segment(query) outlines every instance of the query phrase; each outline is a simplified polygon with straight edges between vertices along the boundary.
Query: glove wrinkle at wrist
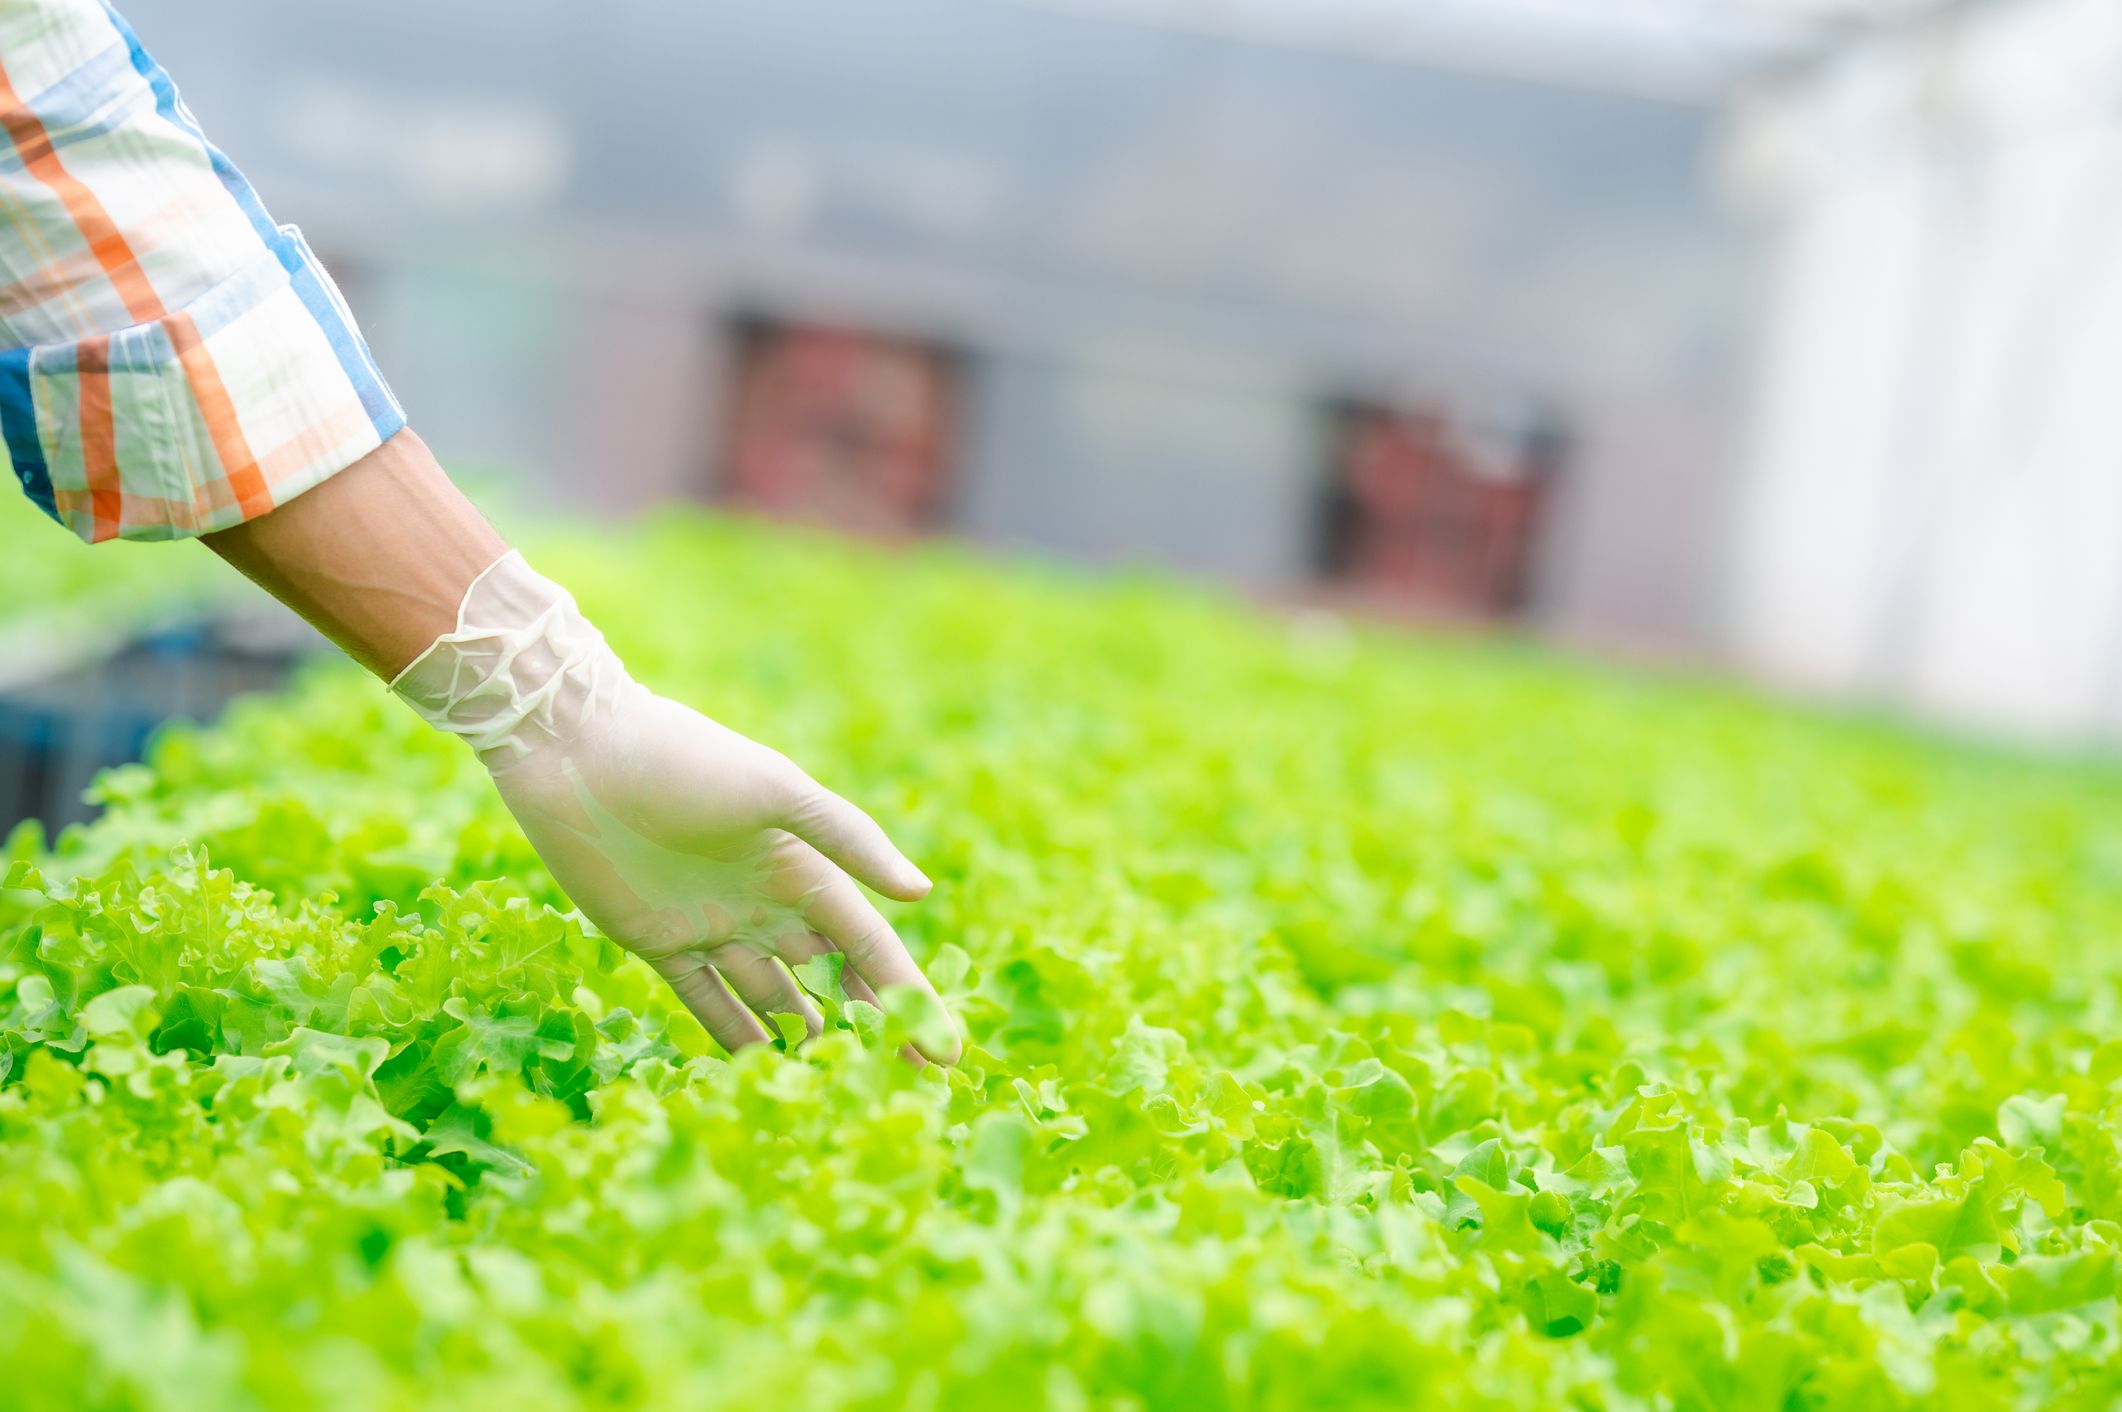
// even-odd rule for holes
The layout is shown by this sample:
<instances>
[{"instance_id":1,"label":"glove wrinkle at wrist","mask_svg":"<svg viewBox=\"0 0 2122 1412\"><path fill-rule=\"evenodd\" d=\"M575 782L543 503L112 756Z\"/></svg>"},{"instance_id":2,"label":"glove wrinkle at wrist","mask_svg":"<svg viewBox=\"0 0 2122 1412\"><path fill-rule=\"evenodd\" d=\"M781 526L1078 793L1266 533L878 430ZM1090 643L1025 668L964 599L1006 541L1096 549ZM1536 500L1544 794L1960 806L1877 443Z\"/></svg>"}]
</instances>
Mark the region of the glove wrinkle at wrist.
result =
<instances>
[{"instance_id":1,"label":"glove wrinkle at wrist","mask_svg":"<svg viewBox=\"0 0 2122 1412\"><path fill-rule=\"evenodd\" d=\"M390 688L435 728L464 738L490 769L502 768L543 744L575 739L604 703L631 684L621 663L566 590L531 569L519 551L511 551L484 570L466 591L455 630L440 637L391 682Z\"/></svg>"},{"instance_id":2,"label":"glove wrinkle at wrist","mask_svg":"<svg viewBox=\"0 0 2122 1412\"><path fill-rule=\"evenodd\" d=\"M935 993L857 880L904 901L924 896L930 884L866 813L826 790L784 756L636 683L567 592L509 552L483 571L464 593L454 630L437 638L390 686L432 726L465 739L490 771L498 794L560 886L589 922L657 969L681 1001L726 1049L767 1042L774 1016L795 1015L815 1034L824 1018L790 971L823 954L843 953L842 985L850 999L874 1005L893 986ZM915 1041L920 1054L950 1062L959 1053L955 1038L938 1033Z\"/></svg>"}]
</instances>

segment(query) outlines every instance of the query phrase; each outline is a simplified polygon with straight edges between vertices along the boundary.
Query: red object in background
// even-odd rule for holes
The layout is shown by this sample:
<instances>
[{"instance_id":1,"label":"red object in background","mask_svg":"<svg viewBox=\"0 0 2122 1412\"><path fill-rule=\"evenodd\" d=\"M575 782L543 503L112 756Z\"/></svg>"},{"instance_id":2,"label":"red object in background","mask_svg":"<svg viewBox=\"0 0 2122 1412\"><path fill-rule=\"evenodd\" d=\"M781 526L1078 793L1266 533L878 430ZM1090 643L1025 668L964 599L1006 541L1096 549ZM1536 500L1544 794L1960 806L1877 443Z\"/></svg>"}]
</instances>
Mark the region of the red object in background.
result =
<instances>
[{"instance_id":1,"label":"red object in background","mask_svg":"<svg viewBox=\"0 0 2122 1412\"><path fill-rule=\"evenodd\" d=\"M723 490L733 502L773 515L811 522L858 534L891 538L918 534L936 527L944 507L955 448L957 368L948 354L919 342L824 326L756 324L742 336L734 402L728 422Z\"/></svg>"},{"instance_id":2,"label":"red object in background","mask_svg":"<svg viewBox=\"0 0 2122 1412\"><path fill-rule=\"evenodd\" d=\"M1523 605L1539 513L1560 452L1560 436L1542 424L1511 437L1487 437L1509 449L1478 458L1446 416L1432 409L1405 413L1359 406L1343 411L1331 479L1322 566L1330 581L1370 597L1456 615L1491 618L1513 612Z\"/></svg>"}]
</instances>

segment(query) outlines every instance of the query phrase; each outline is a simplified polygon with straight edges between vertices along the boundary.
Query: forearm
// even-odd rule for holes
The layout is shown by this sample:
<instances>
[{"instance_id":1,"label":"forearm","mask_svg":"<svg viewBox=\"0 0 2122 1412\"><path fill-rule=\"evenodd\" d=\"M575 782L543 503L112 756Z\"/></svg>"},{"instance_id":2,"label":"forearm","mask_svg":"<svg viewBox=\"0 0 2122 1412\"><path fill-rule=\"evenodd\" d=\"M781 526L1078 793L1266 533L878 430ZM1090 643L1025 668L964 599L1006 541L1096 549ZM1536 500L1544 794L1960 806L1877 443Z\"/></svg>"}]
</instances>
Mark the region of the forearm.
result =
<instances>
[{"instance_id":1,"label":"forearm","mask_svg":"<svg viewBox=\"0 0 2122 1412\"><path fill-rule=\"evenodd\" d=\"M14 477L41 508L88 540L199 537L220 557L300 613L432 723L478 748L503 798L582 915L651 963L708 1031L730 1050L788 1035L784 1015L817 1032L824 1016L789 969L839 952L826 989L868 1006L908 989L936 1023L909 1021L919 1052L949 1062L959 1049L931 986L859 884L905 902L924 896L930 884L869 817L775 752L639 685L563 588L525 564L460 494L404 419L322 266L292 227L273 227L224 156L211 147L117 16L95 0L0 7L1 69L40 74L67 152L62 168L44 116L17 102L9 130L25 170L6 184L12 222L0 224L0 269L39 271L38 298L0 309L0 443Z\"/></svg>"},{"instance_id":2,"label":"forearm","mask_svg":"<svg viewBox=\"0 0 2122 1412\"><path fill-rule=\"evenodd\" d=\"M508 548L503 539L453 485L424 443L408 428L336 475L271 512L201 538L214 552L299 613L364 666L388 681L444 633L452 630L467 587Z\"/></svg>"}]
</instances>

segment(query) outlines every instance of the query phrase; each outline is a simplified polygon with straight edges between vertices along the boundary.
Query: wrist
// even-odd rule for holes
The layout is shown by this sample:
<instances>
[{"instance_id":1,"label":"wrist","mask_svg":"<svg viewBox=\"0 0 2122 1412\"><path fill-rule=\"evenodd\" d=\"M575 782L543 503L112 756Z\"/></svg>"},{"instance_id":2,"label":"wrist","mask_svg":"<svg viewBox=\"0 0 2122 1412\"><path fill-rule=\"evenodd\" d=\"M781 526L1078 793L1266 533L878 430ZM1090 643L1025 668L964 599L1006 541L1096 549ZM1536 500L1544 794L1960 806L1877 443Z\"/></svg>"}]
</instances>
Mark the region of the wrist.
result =
<instances>
[{"instance_id":1,"label":"wrist","mask_svg":"<svg viewBox=\"0 0 2122 1412\"><path fill-rule=\"evenodd\" d=\"M510 765L550 745L578 740L632 683L622 664L565 589L531 569L519 551L511 550L482 571L464 592L453 629L439 636L391 681L390 688L435 728L464 738L490 770Z\"/></svg>"}]
</instances>

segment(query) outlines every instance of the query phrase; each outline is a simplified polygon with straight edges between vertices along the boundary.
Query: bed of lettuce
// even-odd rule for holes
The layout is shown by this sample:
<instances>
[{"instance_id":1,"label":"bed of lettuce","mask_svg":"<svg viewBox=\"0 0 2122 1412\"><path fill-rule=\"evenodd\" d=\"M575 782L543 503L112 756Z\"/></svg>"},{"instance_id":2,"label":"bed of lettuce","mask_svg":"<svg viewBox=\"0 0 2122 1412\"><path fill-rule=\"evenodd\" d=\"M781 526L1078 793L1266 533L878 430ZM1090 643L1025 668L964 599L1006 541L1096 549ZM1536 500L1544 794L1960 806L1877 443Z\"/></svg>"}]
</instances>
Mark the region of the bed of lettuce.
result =
<instances>
[{"instance_id":1,"label":"bed of lettuce","mask_svg":"<svg viewBox=\"0 0 2122 1412\"><path fill-rule=\"evenodd\" d=\"M1620 678L1508 646L1414 641L1248 609L1154 580L1097 583L938 549L900 558L690 516L538 550L646 681L784 749L882 818L939 888L894 916L967 1032L963 1064L917 1072L893 1055L900 1018L836 1004L834 1030L801 1051L720 1056L645 970L577 923L459 745L428 733L351 667L327 666L104 778L105 817L54 842L17 832L0 901L0 1401L11 1409L436 1408L2110 1407L2122 1392L2117 1292L2122 1263L2122 773L2099 763L2031 759L1773 707L1709 685Z\"/></svg>"}]
</instances>

